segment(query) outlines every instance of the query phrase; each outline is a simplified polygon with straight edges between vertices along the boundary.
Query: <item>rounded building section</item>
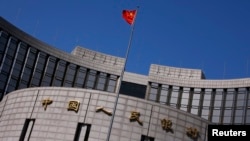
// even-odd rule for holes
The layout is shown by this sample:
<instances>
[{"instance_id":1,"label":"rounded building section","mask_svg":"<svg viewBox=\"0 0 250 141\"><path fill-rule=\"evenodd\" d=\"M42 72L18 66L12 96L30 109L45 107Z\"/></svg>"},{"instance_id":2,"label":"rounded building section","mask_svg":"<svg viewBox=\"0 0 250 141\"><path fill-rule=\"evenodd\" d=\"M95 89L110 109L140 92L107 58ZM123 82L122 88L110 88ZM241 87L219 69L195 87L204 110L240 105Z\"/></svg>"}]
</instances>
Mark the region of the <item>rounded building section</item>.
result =
<instances>
[{"instance_id":1,"label":"rounded building section","mask_svg":"<svg viewBox=\"0 0 250 141\"><path fill-rule=\"evenodd\" d=\"M75 88L45 87L41 87L39 88L29 88L15 91L5 96L1 103L0 108L1 115L0 122L0 140L51 140L70 141L75 140L102 141L106 140L113 110L116 97L113 93ZM146 139L158 141L172 140L178 140L193 141L191 140L203 141L206 137L207 121L203 119L186 112L182 112L173 108L145 100L127 96L121 95L119 99L114 117L113 126L111 133L110 140L114 141L123 140L132 140L136 141ZM196 131L194 135L191 131Z\"/></svg>"}]
</instances>

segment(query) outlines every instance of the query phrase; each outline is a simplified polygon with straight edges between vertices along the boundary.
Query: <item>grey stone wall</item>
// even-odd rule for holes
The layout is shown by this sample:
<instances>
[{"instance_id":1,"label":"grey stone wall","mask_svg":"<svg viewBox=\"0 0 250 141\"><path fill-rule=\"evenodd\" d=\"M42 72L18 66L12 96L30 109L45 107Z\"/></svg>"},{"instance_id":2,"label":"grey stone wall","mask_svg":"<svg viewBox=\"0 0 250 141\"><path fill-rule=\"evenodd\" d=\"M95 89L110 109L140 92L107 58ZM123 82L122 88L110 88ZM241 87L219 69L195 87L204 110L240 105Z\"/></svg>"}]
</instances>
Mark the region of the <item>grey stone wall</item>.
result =
<instances>
[{"instance_id":1,"label":"grey stone wall","mask_svg":"<svg viewBox=\"0 0 250 141\"><path fill-rule=\"evenodd\" d=\"M6 95L0 104L0 110L2 109L0 120L0 141L13 140L19 140L20 135L24 125L25 119L36 119L30 136L30 140L41 141L72 141L74 138L76 129L78 122L82 123L91 124L91 128L89 136L89 141L105 141L107 136L108 131L110 124L111 116L102 111L96 112L96 107L103 106L105 110L113 112L114 104L116 98L114 93L110 93L91 90L72 88L46 87L42 87L38 88L31 88L19 90ZM194 127L198 129L199 133L198 141L202 141L206 140L206 129L208 122L200 118L182 111L177 110L163 105L132 97L120 95L115 114L110 140L115 141L137 141L141 139L141 135L147 135L155 138L155 141L164 141L168 138L168 141L192 141L192 139L186 135L186 127ZM161 120L165 118L172 120L172 132L168 132L162 129L161 124ZM78 112L68 110L68 102L71 100L76 100L80 102L80 106ZM133 111L139 112L140 116L138 120L142 122L142 126L138 121L130 121L131 113ZM48 98L54 101L46 107L48 108L45 110L41 101ZM81 138L85 137L83 133L80 137Z\"/></svg>"},{"instance_id":2,"label":"grey stone wall","mask_svg":"<svg viewBox=\"0 0 250 141\"><path fill-rule=\"evenodd\" d=\"M157 75L166 78L175 78L184 79L199 80L203 78L203 72L201 70L197 69L180 68L174 67L165 66L153 64L151 64L149 74L149 76Z\"/></svg>"},{"instance_id":3,"label":"grey stone wall","mask_svg":"<svg viewBox=\"0 0 250 141\"><path fill-rule=\"evenodd\" d=\"M249 87L250 85L250 78L235 79L215 80L211 80L203 79L199 78L203 75L201 70L196 70L181 68L177 68L152 64L150 68L149 76L148 77L149 81L158 83L171 85L184 87L203 88L232 88Z\"/></svg>"}]
</instances>

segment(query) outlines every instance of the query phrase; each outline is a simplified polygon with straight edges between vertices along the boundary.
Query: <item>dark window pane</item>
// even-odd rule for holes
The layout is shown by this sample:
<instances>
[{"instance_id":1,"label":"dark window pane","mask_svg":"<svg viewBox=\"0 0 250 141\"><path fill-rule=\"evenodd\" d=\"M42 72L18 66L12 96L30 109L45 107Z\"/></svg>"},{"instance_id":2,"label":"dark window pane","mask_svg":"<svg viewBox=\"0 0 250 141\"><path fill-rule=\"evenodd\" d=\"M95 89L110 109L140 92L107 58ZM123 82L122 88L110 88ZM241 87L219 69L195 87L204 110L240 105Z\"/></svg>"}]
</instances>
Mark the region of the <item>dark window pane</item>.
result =
<instances>
[{"instance_id":1,"label":"dark window pane","mask_svg":"<svg viewBox=\"0 0 250 141\"><path fill-rule=\"evenodd\" d=\"M90 131L91 125L89 124L82 123L78 123L77 126L75 134L74 141L88 141Z\"/></svg>"},{"instance_id":2,"label":"dark window pane","mask_svg":"<svg viewBox=\"0 0 250 141\"><path fill-rule=\"evenodd\" d=\"M36 49L32 48L30 48L30 49L27 60L26 65L27 66L31 68L33 67L36 59Z\"/></svg>"},{"instance_id":3,"label":"dark window pane","mask_svg":"<svg viewBox=\"0 0 250 141\"><path fill-rule=\"evenodd\" d=\"M5 84L7 80L7 74L1 73L0 76L0 90L3 90L5 86Z\"/></svg>"},{"instance_id":4,"label":"dark window pane","mask_svg":"<svg viewBox=\"0 0 250 141\"><path fill-rule=\"evenodd\" d=\"M34 86L39 86L40 84L41 79L42 75L41 72L35 71L34 76L33 75L31 85Z\"/></svg>"},{"instance_id":5,"label":"dark window pane","mask_svg":"<svg viewBox=\"0 0 250 141\"><path fill-rule=\"evenodd\" d=\"M3 53L5 49L8 39L8 35L4 32L1 32L0 35L0 53Z\"/></svg>"},{"instance_id":6,"label":"dark window pane","mask_svg":"<svg viewBox=\"0 0 250 141\"><path fill-rule=\"evenodd\" d=\"M12 91L16 90L17 81L18 80L11 78L9 83L7 87L7 93L8 93Z\"/></svg>"},{"instance_id":7,"label":"dark window pane","mask_svg":"<svg viewBox=\"0 0 250 141\"><path fill-rule=\"evenodd\" d=\"M8 74L10 73L11 68L13 64L14 58L9 56L6 56L3 62L2 71L3 71Z\"/></svg>"},{"instance_id":8,"label":"dark window pane","mask_svg":"<svg viewBox=\"0 0 250 141\"><path fill-rule=\"evenodd\" d=\"M77 75L75 81L75 87L83 87L85 78L86 77L86 73L87 69L82 67L80 67L77 73Z\"/></svg>"},{"instance_id":9,"label":"dark window pane","mask_svg":"<svg viewBox=\"0 0 250 141\"><path fill-rule=\"evenodd\" d=\"M71 64L69 65L68 65L65 78L65 83L68 83L63 85L67 86L65 85L67 85L68 88L70 86L71 88L75 75L76 69L76 65L72 64Z\"/></svg>"},{"instance_id":10,"label":"dark window pane","mask_svg":"<svg viewBox=\"0 0 250 141\"><path fill-rule=\"evenodd\" d=\"M53 86L61 86L62 84L62 80L55 79L54 82Z\"/></svg>"},{"instance_id":11,"label":"dark window pane","mask_svg":"<svg viewBox=\"0 0 250 141\"><path fill-rule=\"evenodd\" d=\"M19 88L17 89L27 88L27 86L28 82L23 80L20 82Z\"/></svg>"},{"instance_id":12,"label":"dark window pane","mask_svg":"<svg viewBox=\"0 0 250 141\"><path fill-rule=\"evenodd\" d=\"M45 67L46 63L46 56L42 54L44 53L39 53L39 57L36 65L36 70L38 70L43 71Z\"/></svg>"},{"instance_id":13,"label":"dark window pane","mask_svg":"<svg viewBox=\"0 0 250 141\"><path fill-rule=\"evenodd\" d=\"M96 71L92 70L90 70L88 74L86 88L89 88L93 89L94 87L96 77L97 73Z\"/></svg>"},{"instance_id":14,"label":"dark window pane","mask_svg":"<svg viewBox=\"0 0 250 141\"><path fill-rule=\"evenodd\" d=\"M132 96L140 98L144 98L145 96L147 86L146 85L142 85L134 83L128 82L123 81L121 85L120 92L120 93L130 96Z\"/></svg>"},{"instance_id":15,"label":"dark window pane","mask_svg":"<svg viewBox=\"0 0 250 141\"><path fill-rule=\"evenodd\" d=\"M51 57L50 57L46 68L46 72L47 74L51 74L51 76L54 72L55 65L56 59L57 58Z\"/></svg>"},{"instance_id":16,"label":"dark window pane","mask_svg":"<svg viewBox=\"0 0 250 141\"><path fill-rule=\"evenodd\" d=\"M60 60L57 65L57 68L55 73L55 77L58 79L62 80L64 76L66 66L66 62L61 60Z\"/></svg>"},{"instance_id":17,"label":"dark window pane","mask_svg":"<svg viewBox=\"0 0 250 141\"><path fill-rule=\"evenodd\" d=\"M114 92L116 87L117 78L118 77L114 75L110 75L110 79L109 79L107 91L110 92Z\"/></svg>"},{"instance_id":18,"label":"dark window pane","mask_svg":"<svg viewBox=\"0 0 250 141\"><path fill-rule=\"evenodd\" d=\"M145 136L147 135L142 135L141 137L141 141L154 141L154 138L153 137Z\"/></svg>"},{"instance_id":19,"label":"dark window pane","mask_svg":"<svg viewBox=\"0 0 250 141\"><path fill-rule=\"evenodd\" d=\"M104 90L105 88L106 83L105 85L107 78L107 74L105 73L100 73L99 76L97 83L97 88L96 89L100 90Z\"/></svg>"},{"instance_id":20,"label":"dark window pane","mask_svg":"<svg viewBox=\"0 0 250 141\"><path fill-rule=\"evenodd\" d=\"M46 74L44 77L41 85L44 86L50 86L51 84L52 77L51 76Z\"/></svg>"},{"instance_id":21,"label":"dark window pane","mask_svg":"<svg viewBox=\"0 0 250 141\"><path fill-rule=\"evenodd\" d=\"M8 55L12 57L14 57L15 52L17 48L17 40L16 39L12 37L10 43L8 47L7 54Z\"/></svg>"},{"instance_id":22,"label":"dark window pane","mask_svg":"<svg viewBox=\"0 0 250 141\"><path fill-rule=\"evenodd\" d=\"M0 66L2 64L3 58L4 55L3 55L5 51L8 39L7 40L8 37L6 33L2 32L0 32Z\"/></svg>"},{"instance_id":23,"label":"dark window pane","mask_svg":"<svg viewBox=\"0 0 250 141\"><path fill-rule=\"evenodd\" d=\"M31 69L26 67L24 70L23 74L21 79L27 81L28 82L32 74L31 75L32 70Z\"/></svg>"},{"instance_id":24,"label":"dark window pane","mask_svg":"<svg viewBox=\"0 0 250 141\"><path fill-rule=\"evenodd\" d=\"M26 119L21 133L20 139L18 140L22 141L26 140L24 139L30 140L30 136L32 132L34 124L35 124L35 119Z\"/></svg>"}]
</instances>

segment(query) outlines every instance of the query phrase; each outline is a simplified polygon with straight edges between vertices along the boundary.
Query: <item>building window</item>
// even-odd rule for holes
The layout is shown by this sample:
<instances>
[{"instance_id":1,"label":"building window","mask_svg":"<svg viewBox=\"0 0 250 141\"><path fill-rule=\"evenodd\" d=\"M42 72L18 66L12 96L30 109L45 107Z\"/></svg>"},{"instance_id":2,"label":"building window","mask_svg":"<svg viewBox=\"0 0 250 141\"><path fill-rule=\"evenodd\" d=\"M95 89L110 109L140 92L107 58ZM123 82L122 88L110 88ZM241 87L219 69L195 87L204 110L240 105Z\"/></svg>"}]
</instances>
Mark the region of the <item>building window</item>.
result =
<instances>
[{"instance_id":1,"label":"building window","mask_svg":"<svg viewBox=\"0 0 250 141\"><path fill-rule=\"evenodd\" d=\"M64 77L66 69L66 65L67 63L65 61L61 60L57 63L57 68L55 74L54 80L53 81L53 85L51 86L62 86L62 84Z\"/></svg>"},{"instance_id":2,"label":"building window","mask_svg":"<svg viewBox=\"0 0 250 141\"><path fill-rule=\"evenodd\" d=\"M21 42L19 45L19 49L18 49L16 58L15 63L13 66L13 68L10 81L7 91L7 93L17 89L19 81L20 81L20 78L22 74L22 71L24 67L25 62L26 54L28 50L28 48L26 44Z\"/></svg>"},{"instance_id":3,"label":"building window","mask_svg":"<svg viewBox=\"0 0 250 141\"><path fill-rule=\"evenodd\" d=\"M246 124L249 125L250 125L250 117L249 119L250 115L250 106L247 110L246 119Z\"/></svg>"},{"instance_id":4,"label":"building window","mask_svg":"<svg viewBox=\"0 0 250 141\"><path fill-rule=\"evenodd\" d=\"M0 58L1 62L0 60L0 67L1 65L3 60L2 60L6 47L8 39L8 36L5 32L1 31L0 34Z\"/></svg>"},{"instance_id":5,"label":"building window","mask_svg":"<svg viewBox=\"0 0 250 141\"><path fill-rule=\"evenodd\" d=\"M233 89L227 89L227 91L225 97L225 103L224 107L223 122L224 124L228 124L231 123L233 107L234 102L235 90Z\"/></svg>"},{"instance_id":6,"label":"building window","mask_svg":"<svg viewBox=\"0 0 250 141\"><path fill-rule=\"evenodd\" d=\"M187 111L188 109L189 100L190 94L190 88L184 88L183 91L181 99L181 105L180 109L184 111Z\"/></svg>"},{"instance_id":7,"label":"building window","mask_svg":"<svg viewBox=\"0 0 250 141\"><path fill-rule=\"evenodd\" d=\"M229 108L224 110L223 122L224 124L228 124L231 123L232 113L232 108Z\"/></svg>"},{"instance_id":8,"label":"building window","mask_svg":"<svg viewBox=\"0 0 250 141\"><path fill-rule=\"evenodd\" d=\"M75 77L76 70L77 66L73 64L69 64L67 68L66 74L64 82L64 86L68 87L72 87L73 85L73 84Z\"/></svg>"},{"instance_id":9,"label":"building window","mask_svg":"<svg viewBox=\"0 0 250 141\"><path fill-rule=\"evenodd\" d=\"M15 37L11 37L10 40L10 41L7 52L5 53L8 55L13 57L16 55L14 55L17 48L18 43L16 38Z\"/></svg>"},{"instance_id":10,"label":"building window","mask_svg":"<svg viewBox=\"0 0 250 141\"><path fill-rule=\"evenodd\" d=\"M94 89L97 75L97 71L93 70L89 70L91 71L88 71L87 82L85 87L89 89Z\"/></svg>"},{"instance_id":11,"label":"building window","mask_svg":"<svg viewBox=\"0 0 250 141\"><path fill-rule=\"evenodd\" d=\"M168 85L161 85L160 95L159 100L159 102L163 104L167 104L168 98L168 92L169 94L168 89Z\"/></svg>"},{"instance_id":12,"label":"building window","mask_svg":"<svg viewBox=\"0 0 250 141\"><path fill-rule=\"evenodd\" d=\"M193 94L192 102L191 109L191 113L197 115L199 114L200 101L202 92L201 89L197 88L195 88Z\"/></svg>"},{"instance_id":13,"label":"building window","mask_svg":"<svg viewBox=\"0 0 250 141\"><path fill-rule=\"evenodd\" d=\"M239 88L237 93L237 97L235 98L237 98L236 103L236 107L241 107L245 106L246 98L247 90L244 88Z\"/></svg>"},{"instance_id":14,"label":"building window","mask_svg":"<svg viewBox=\"0 0 250 141\"><path fill-rule=\"evenodd\" d=\"M177 102L178 102L179 94L181 90L180 91L180 87L173 86L171 94L170 102L170 106L173 107L177 108L178 107Z\"/></svg>"},{"instance_id":15,"label":"building window","mask_svg":"<svg viewBox=\"0 0 250 141\"><path fill-rule=\"evenodd\" d=\"M31 81L31 86L40 86L40 82L41 82L45 67L46 63L46 55L48 55L42 52L39 52L38 58L35 68L34 74Z\"/></svg>"},{"instance_id":16,"label":"building window","mask_svg":"<svg viewBox=\"0 0 250 141\"><path fill-rule=\"evenodd\" d=\"M202 108L202 112L201 117L208 120L209 119L210 111L211 99L212 93L212 89L205 89L204 98L203 97Z\"/></svg>"},{"instance_id":17,"label":"building window","mask_svg":"<svg viewBox=\"0 0 250 141\"><path fill-rule=\"evenodd\" d=\"M245 112L246 102L246 98L247 90L244 88L239 88L237 92L236 98L235 102L236 100L236 104L235 104L236 106L234 114L234 124L240 124L244 123ZM248 118L247 116L246 118Z\"/></svg>"},{"instance_id":18,"label":"building window","mask_svg":"<svg viewBox=\"0 0 250 141\"><path fill-rule=\"evenodd\" d=\"M32 131L35 121L35 119L26 119L22 130L21 135L19 140L22 141L29 141Z\"/></svg>"},{"instance_id":19,"label":"building window","mask_svg":"<svg viewBox=\"0 0 250 141\"><path fill-rule=\"evenodd\" d=\"M107 90L109 92L115 92L115 91L117 80L118 77L115 75L110 75L109 78Z\"/></svg>"},{"instance_id":20,"label":"building window","mask_svg":"<svg viewBox=\"0 0 250 141\"><path fill-rule=\"evenodd\" d=\"M56 58L52 56L50 56L47 62L45 73L43 78L41 86L51 86L52 78L53 78L56 64Z\"/></svg>"},{"instance_id":21,"label":"building window","mask_svg":"<svg viewBox=\"0 0 250 141\"><path fill-rule=\"evenodd\" d=\"M75 134L74 141L88 141L90 131L91 125L89 124L82 123L78 123L77 126Z\"/></svg>"},{"instance_id":22,"label":"building window","mask_svg":"<svg viewBox=\"0 0 250 141\"><path fill-rule=\"evenodd\" d=\"M82 67L80 67L77 72L77 75L75 81L74 87L78 87L83 88L84 86L86 76L87 70L86 68Z\"/></svg>"},{"instance_id":23,"label":"building window","mask_svg":"<svg viewBox=\"0 0 250 141\"><path fill-rule=\"evenodd\" d=\"M153 137L145 136L147 135L142 135L141 137L141 141L154 141L154 138Z\"/></svg>"},{"instance_id":24,"label":"building window","mask_svg":"<svg viewBox=\"0 0 250 141\"><path fill-rule=\"evenodd\" d=\"M30 47L28 53L27 57L26 58L25 65L23 69L23 71L21 75L21 79L19 87L19 89L24 88L25 88L29 87L30 81L33 73L35 61L36 61L36 56L37 50L34 48Z\"/></svg>"},{"instance_id":25,"label":"building window","mask_svg":"<svg viewBox=\"0 0 250 141\"><path fill-rule=\"evenodd\" d=\"M247 91L246 102L247 100L246 112L245 119L245 123L249 125L250 125L250 95L249 88L245 91Z\"/></svg>"},{"instance_id":26,"label":"building window","mask_svg":"<svg viewBox=\"0 0 250 141\"><path fill-rule=\"evenodd\" d=\"M145 98L145 95L147 87L146 85L142 85L134 83L123 81L122 80L120 91L120 93L130 96L141 98Z\"/></svg>"},{"instance_id":27,"label":"building window","mask_svg":"<svg viewBox=\"0 0 250 141\"><path fill-rule=\"evenodd\" d=\"M8 44L6 48L5 52L3 52L3 56L1 60L0 73L1 74L0 77L0 91L3 91L1 92L6 93L6 89L8 81L9 81L11 72L16 54L16 51L18 47L17 48L18 42L17 44L17 39L16 39L12 37L10 38L9 39Z\"/></svg>"},{"instance_id":28,"label":"building window","mask_svg":"<svg viewBox=\"0 0 250 141\"><path fill-rule=\"evenodd\" d=\"M214 96L215 96L214 99L213 111L212 122L216 123L220 123L221 112L222 108L222 104L223 96L224 92L223 89L216 89L216 92Z\"/></svg>"},{"instance_id":29,"label":"building window","mask_svg":"<svg viewBox=\"0 0 250 141\"><path fill-rule=\"evenodd\" d=\"M147 98L151 101L155 101L156 103L157 99L159 86L157 83L151 83L150 86L149 94L149 98Z\"/></svg>"},{"instance_id":30,"label":"building window","mask_svg":"<svg viewBox=\"0 0 250 141\"><path fill-rule=\"evenodd\" d=\"M96 89L99 90L103 90L104 91L105 90L105 86L107 81L107 74L105 73L101 73L103 72L99 73L98 77L99 76L98 78L97 85Z\"/></svg>"}]
</instances>

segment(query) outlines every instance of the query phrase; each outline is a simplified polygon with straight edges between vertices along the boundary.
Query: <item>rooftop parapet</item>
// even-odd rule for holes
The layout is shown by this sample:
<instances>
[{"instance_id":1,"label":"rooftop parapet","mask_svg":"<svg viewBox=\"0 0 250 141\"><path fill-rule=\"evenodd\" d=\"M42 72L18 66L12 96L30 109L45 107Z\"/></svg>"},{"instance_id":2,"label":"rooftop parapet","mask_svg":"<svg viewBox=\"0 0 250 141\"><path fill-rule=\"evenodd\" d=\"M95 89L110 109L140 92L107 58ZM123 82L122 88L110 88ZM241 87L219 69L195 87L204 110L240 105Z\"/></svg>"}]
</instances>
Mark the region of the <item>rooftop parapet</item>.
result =
<instances>
[{"instance_id":1,"label":"rooftop parapet","mask_svg":"<svg viewBox=\"0 0 250 141\"><path fill-rule=\"evenodd\" d=\"M153 64L151 64L149 74L150 77L159 76L157 77L161 76L166 78L170 78L187 79L192 79L196 80L205 79L205 77L202 71L203 70L195 69L180 68L165 66Z\"/></svg>"},{"instance_id":2,"label":"rooftop parapet","mask_svg":"<svg viewBox=\"0 0 250 141\"><path fill-rule=\"evenodd\" d=\"M71 55L73 55L78 58L79 58L80 62L81 60L84 62L92 66L94 66L94 68L98 68L102 70L108 69L114 71L113 73L119 75L120 75L121 72L123 68L125 61L125 59L120 57L109 55L99 52L91 50L78 46L71 52Z\"/></svg>"}]
</instances>

